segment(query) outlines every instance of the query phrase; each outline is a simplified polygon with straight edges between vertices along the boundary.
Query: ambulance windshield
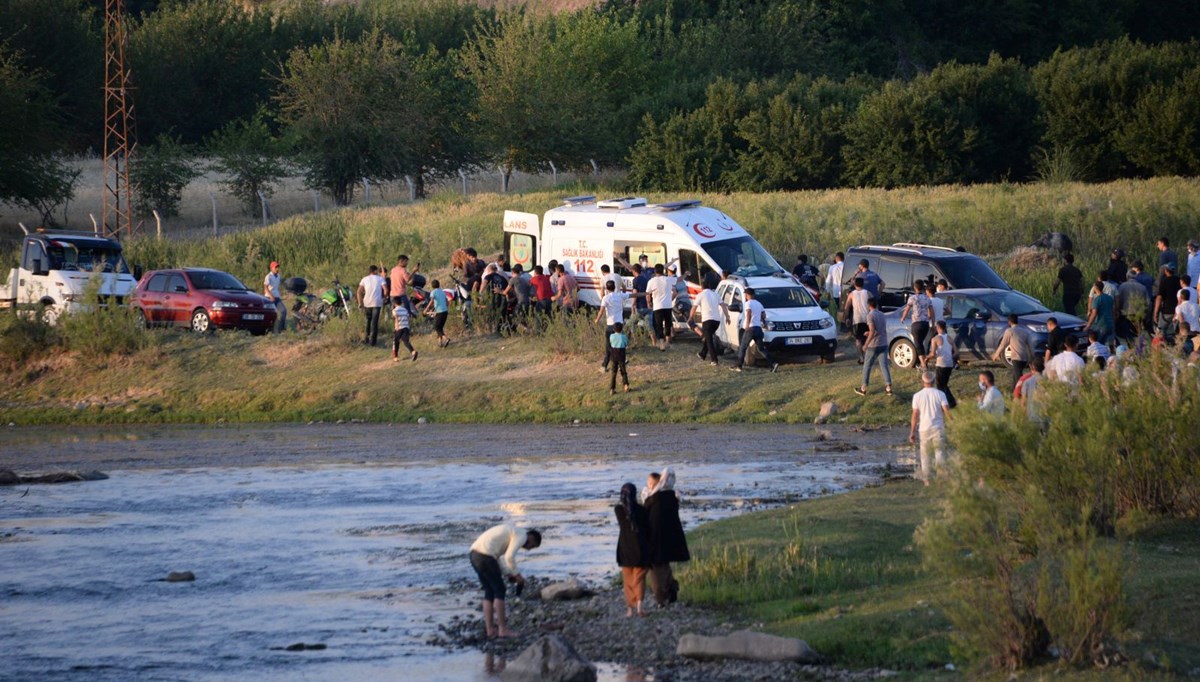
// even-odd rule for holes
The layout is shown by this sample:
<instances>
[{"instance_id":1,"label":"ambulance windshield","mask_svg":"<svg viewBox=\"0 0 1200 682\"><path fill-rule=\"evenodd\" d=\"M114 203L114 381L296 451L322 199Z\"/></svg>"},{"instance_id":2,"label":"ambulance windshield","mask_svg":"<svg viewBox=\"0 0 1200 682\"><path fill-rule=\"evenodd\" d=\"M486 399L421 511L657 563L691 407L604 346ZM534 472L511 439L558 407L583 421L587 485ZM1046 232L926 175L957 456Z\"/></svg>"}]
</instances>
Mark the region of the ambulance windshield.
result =
<instances>
[{"instance_id":1,"label":"ambulance windshield","mask_svg":"<svg viewBox=\"0 0 1200 682\"><path fill-rule=\"evenodd\" d=\"M703 244L704 250L718 265L726 276L736 275L744 277L769 275L784 271L773 258L750 236L741 236L736 238Z\"/></svg>"}]
</instances>

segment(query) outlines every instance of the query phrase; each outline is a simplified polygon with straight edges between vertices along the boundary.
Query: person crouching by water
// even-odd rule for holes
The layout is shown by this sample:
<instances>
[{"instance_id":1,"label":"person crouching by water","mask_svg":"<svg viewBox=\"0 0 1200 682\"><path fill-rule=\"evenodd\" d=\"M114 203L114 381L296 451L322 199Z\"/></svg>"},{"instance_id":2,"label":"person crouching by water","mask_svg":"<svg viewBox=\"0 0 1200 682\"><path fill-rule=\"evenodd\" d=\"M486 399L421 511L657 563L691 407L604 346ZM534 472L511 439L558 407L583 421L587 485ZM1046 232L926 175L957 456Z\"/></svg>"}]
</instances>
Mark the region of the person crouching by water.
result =
<instances>
[{"instance_id":1,"label":"person crouching by water","mask_svg":"<svg viewBox=\"0 0 1200 682\"><path fill-rule=\"evenodd\" d=\"M672 573L671 563L690 561L690 555L679 514L679 497L674 489L675 475L670 467L666 467L650 490L645 500L648 534L650 573L650 582L656 602L660 608L677 600L679 586Z\"/></svg>"},{"instance_id":2,"label":"person crouching by water","mask_svg":"<svg viewBox=\"0 0 1200 682\"><path fill-rule=\"evenodd\" d=\"M619 527L619 533L616 554L617 563L621 570L623 582L625 602L627 607L626 617L632 617L636 611L637 616L644 616L643 605L646 576L649 570L649 551L647 537L648 529L645 509L638 501L637 487L632 483L627 483L622 486L620 493L620 501L614 508Z\"/></svg>"},{"instance_id":3,"label":"person crouching by water","mask_svg":"<svg viewBox=\"0 0 1200 682\"><path fill-rule=\"evenodd\" d=\"M517 570L516 553L518 549L531 550L541 545L541 533L534 529L518 529L508 524L500 524L489 529L479 536L471 546L469 555L471 564L478 576L484 593L482 604L485 629L488 639L511 638L517 635L507 627L505 608L506 589L505 578L516 584L518 596L524 587L525 579Z\"/></svg>"}]
</instances>

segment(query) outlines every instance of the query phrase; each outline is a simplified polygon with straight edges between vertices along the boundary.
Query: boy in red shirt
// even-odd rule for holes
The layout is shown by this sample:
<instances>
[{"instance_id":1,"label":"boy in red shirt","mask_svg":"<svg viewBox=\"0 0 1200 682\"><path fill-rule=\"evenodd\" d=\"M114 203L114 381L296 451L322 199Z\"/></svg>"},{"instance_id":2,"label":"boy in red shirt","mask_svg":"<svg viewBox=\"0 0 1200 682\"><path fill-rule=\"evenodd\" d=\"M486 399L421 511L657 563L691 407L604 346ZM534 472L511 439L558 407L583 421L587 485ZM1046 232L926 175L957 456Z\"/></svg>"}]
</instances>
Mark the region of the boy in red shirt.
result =
<instances>
[{"instance_id":1,"label":"boy in red shirt","mask_svg":"<svg viewBox=\"0 0 1200 682\"><path fill-rule=\"evenodd\" d=\"M551 311L551 304L553 297L553 289L551 285L550 278L544 274L544 270L542 266L538 265L534 267L534 275L530 278L530 283L534 290L536 300L535 305L535 310L541 314L549 315Z\"/></svg>"}]
</instances>

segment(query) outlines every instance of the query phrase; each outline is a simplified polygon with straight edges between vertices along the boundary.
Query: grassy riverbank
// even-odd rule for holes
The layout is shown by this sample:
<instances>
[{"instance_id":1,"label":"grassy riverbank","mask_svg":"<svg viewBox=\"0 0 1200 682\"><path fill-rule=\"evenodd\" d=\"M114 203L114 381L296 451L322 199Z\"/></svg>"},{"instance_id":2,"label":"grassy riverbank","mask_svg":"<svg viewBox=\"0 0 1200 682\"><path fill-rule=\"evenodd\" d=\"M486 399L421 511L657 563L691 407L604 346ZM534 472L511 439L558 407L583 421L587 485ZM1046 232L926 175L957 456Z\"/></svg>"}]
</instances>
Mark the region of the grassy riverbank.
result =
<instances>
[{"instance_id":1,"label":"grassy riverbank","mask_svg":"<svg viewBox=\"0 0 1200 682\"><path fill-rule=\"evenodd\" d=\"M936 494L910 480L795 504L789 508L741 516L704 525L689 535L694 558L679 578L690 601L736 609L740 617L763 624L765 631L803 638L837 665L852 668L884 667L905 672L911 678L972 676L950 648L949 623L941 612L946 593L944 580L923 569L912 535L918 524L938 507ZM1200 528L1195 521L1158 521L1119 541L1129 560L1127 597L1130 626L1122 646L1134 663L1105 671L1091 670L1066 674L1071 679L1137 679L1196 674L1200 666L1200 596L1194 581L1200 566ZM1030 679L1064 675L1049 662L1026 673ZM956 664L957 672L947 671L946 663Z\"/></svg>"}]
</instances>

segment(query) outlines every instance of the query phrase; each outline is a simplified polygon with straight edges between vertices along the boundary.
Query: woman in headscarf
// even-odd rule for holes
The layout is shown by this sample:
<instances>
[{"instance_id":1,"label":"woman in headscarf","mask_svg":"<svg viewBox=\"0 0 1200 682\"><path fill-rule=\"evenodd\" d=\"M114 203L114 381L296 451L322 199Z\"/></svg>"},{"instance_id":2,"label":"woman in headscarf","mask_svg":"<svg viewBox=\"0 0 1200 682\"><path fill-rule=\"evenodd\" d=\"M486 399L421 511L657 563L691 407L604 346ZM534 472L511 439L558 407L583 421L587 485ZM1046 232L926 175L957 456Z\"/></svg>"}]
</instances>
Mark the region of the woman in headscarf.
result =
<instances>
[{"instance_id":1,"label":"woman in headscarf","mask_svg":"<svg viewBox=\"0 0 1200 682\"><path fill-rule=\"evenodd\" d=\"M645 509L638 503L636 486L632 483L627 483L622 486L620 493L620 501L614 508L619 526L619 534L616 552L617 563L621 568L627 612L627 617L632 617L635 612L640 616L644 615L643 608L645 581L649 568L649 560Z\"/></svg>"},{"instance_id":2,"label":"woman in headscarf","mask_svg":"<svg viewBox=\"0 0 1200 682\"><path fill-rule=\"evenodd\" d=\"M691 560L679 514L679 498L674 489L675 475L670 467L665 467L645 502L648 532L650 573L650 581L656 603L661 607L678 599L678 583L674 579L670 563L675 562L685 562Z\"/></svg>"}]
</instances>

